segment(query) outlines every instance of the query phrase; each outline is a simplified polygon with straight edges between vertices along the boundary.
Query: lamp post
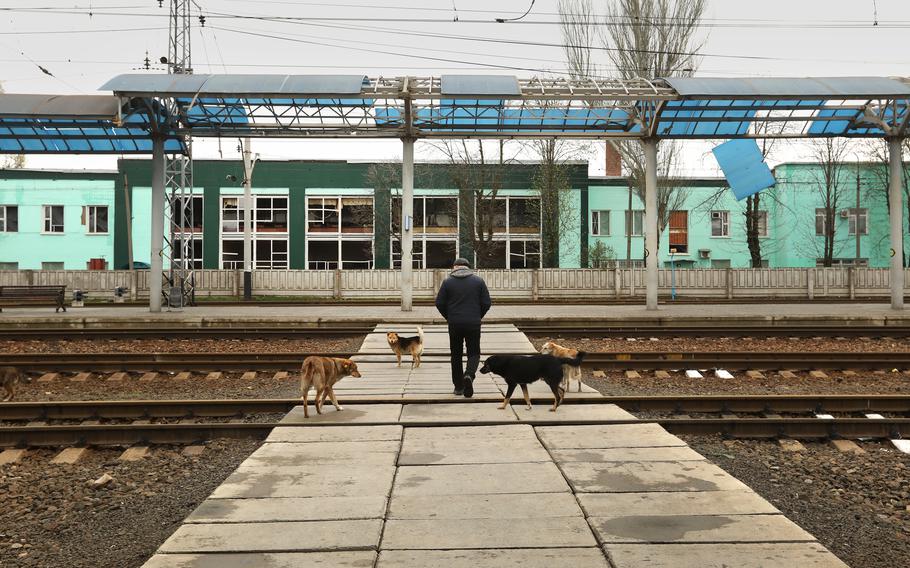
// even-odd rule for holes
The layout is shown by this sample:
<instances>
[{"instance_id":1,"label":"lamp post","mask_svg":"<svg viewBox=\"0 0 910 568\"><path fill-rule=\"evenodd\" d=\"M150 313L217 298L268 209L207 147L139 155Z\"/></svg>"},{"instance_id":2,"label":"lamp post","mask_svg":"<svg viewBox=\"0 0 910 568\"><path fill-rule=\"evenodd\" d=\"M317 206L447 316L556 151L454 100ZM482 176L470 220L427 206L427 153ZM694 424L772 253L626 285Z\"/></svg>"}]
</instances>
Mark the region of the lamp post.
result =
<instances>
[{"instance_id":1,"label":"lamp post","mask_svg":"<svg viewBox=\"0 0 910 568\"><path fill-rule=\"evenodd\" d=\"M669 252L671 271L671 300L675 301L676 297L675 276L675 256L677 252L676 248L671 248Z\"/></svg>"}]
</instances>

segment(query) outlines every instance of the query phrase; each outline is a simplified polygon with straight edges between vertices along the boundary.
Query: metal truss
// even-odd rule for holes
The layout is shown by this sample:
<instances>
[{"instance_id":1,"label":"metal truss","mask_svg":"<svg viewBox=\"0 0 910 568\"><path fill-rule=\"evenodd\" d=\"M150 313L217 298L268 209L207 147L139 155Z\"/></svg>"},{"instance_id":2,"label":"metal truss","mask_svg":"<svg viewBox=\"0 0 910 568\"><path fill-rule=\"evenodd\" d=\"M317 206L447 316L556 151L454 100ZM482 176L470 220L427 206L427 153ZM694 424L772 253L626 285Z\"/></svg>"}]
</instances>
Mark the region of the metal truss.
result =
<instances>
[{"instance_id":1,"label":"metal truss","mask_svg":"<svg viewBox=\"0 0 910 568\"><path fill-rule=\"evenodd\" d=\"M188 304L194 303L194 253L193 238L194 202L192 198L193 176L191 136L184 135L185 154L167 154L165 166L165 188L167 193L165 217L168 229L165 234L165 245L162 253L168 265L167 273L161 275L164 280L162 290L169 309L179 309ZM191 49L190 0L172 0L170 10L168 69L170 74L192 74ZM170 116L176 116L179 110L177 99L169 98L163 100Z\"/></svg>"}]
</instances>

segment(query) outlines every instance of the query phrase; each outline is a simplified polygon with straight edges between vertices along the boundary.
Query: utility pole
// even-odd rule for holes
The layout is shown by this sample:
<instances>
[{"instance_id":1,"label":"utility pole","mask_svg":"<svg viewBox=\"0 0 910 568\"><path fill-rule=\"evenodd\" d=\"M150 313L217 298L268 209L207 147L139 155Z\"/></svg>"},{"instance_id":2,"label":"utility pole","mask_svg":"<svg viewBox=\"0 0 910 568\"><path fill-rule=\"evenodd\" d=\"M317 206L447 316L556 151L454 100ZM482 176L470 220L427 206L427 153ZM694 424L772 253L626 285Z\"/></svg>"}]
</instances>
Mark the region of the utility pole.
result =
<instances>
[{"instance_id":1,"label":"utility pole","mask_svg":"<svg viewBox=\"0 0 910 568\"><path fill-rule=\"evenodd\" d=\"M243 185L244 191L243 205L244 215L244 274L243 278L244 294L244 300L252 300L252 270L253 264L252 235L253 215L251 181L256 161L252 160L250 137L245 137L242 143L242 150L244 173Z\"/></svg>"},{"instance_id":2,"label":"utility pole","mask_svg":"<svg viewBox=\"0 0 910 568\"><path fill-rule=\"evenodd\" d=\"M861 256L860 220L860 164L857 160L856 167L856 198L855 221L855 242L856 252L855 250L856 257L854 265L858 267ZM868 224L868 219L866 219L866 227Z\"/></svg>"}]
</instances>

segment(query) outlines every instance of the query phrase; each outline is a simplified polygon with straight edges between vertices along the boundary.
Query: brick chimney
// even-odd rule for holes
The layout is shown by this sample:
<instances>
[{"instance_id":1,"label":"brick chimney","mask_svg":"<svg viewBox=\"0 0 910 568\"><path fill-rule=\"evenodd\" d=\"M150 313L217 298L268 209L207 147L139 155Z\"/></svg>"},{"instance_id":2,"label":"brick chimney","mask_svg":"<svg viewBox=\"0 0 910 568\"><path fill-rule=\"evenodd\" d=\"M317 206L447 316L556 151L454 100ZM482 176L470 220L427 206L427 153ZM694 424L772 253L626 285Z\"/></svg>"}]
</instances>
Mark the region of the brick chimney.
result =
<instances>
[{"instance_id":1,"label":"brick chimney","mask_svg":"<svg viewBox=\"0 0 910 568\"><path fill-rule=\"evenodd\" d=\"M606 169L605 174L607 176L619 177L622 175L621 166L621 156L612 143L607 142L605 146L606 150L605 155L605 165Z\"/></svg>"}]
</instances>

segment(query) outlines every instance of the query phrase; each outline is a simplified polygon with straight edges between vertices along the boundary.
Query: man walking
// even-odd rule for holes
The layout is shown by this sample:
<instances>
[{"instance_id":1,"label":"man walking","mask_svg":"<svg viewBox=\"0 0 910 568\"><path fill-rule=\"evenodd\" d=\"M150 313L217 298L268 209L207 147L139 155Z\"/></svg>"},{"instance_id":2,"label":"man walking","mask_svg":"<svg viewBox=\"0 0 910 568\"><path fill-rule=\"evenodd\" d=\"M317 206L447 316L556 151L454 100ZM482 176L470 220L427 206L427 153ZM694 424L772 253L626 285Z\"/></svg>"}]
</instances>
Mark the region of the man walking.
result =
<instances>
[{"instance_id":1,"label":"man walking","mask_svg":"<svg viewBox=\"0 0 910 568\"><path fill-rule=\"evenodd\" d=\"M491 306L491 299L485 282L471 270L469 261L463 258L457 258L454 263L453 270L440 287L435 303L440 314L447 320L450 345L452 378L455 395L463 395L469 399L473 396L473 381L480 362L480 347L481 321ZM467 369L462 368L463 345L467 346Z\"/></svg>"}]
</instances>

